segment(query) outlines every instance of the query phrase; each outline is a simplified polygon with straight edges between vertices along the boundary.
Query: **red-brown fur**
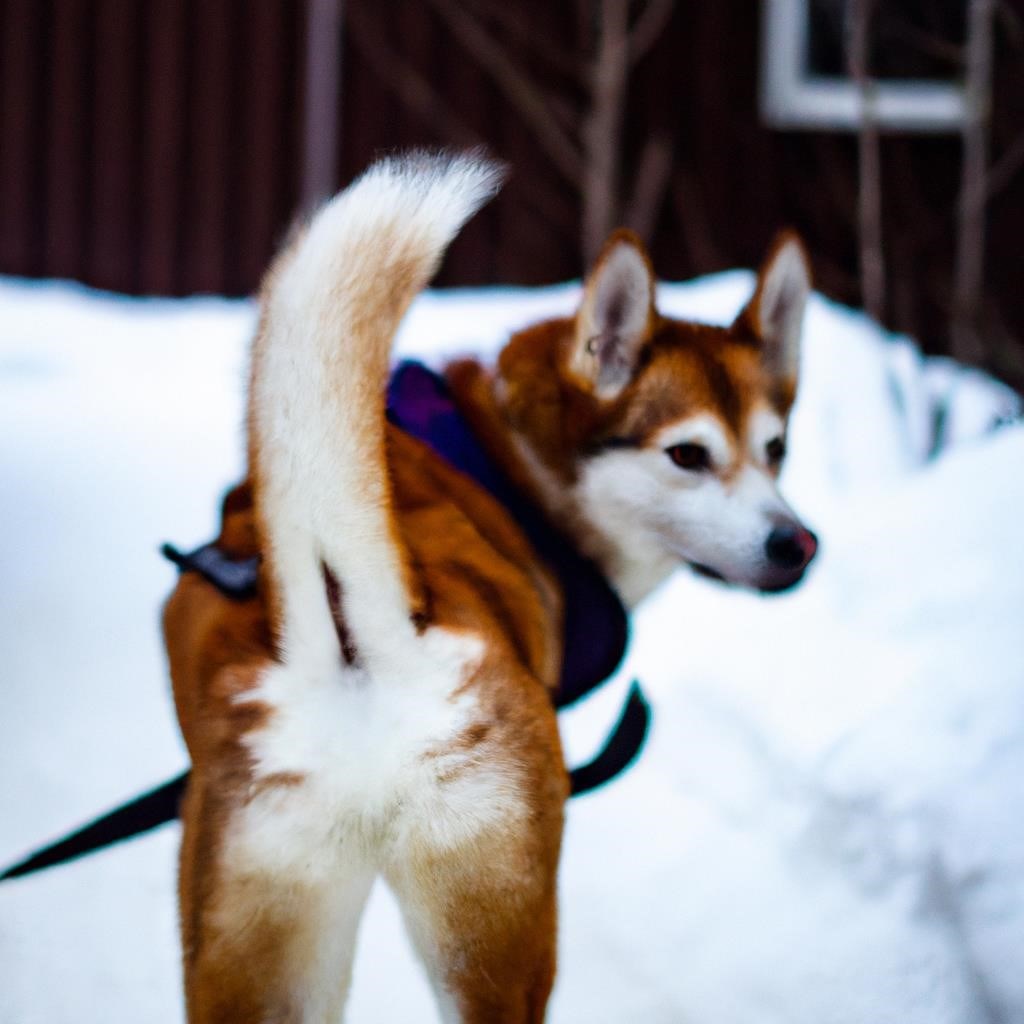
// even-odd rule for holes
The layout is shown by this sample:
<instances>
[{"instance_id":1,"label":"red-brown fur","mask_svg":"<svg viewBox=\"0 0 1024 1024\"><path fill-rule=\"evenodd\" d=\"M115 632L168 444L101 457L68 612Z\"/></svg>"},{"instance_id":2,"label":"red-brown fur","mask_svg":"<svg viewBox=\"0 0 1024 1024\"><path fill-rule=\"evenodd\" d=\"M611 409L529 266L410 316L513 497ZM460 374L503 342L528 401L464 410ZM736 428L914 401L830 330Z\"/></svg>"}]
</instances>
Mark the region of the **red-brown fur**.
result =
<instances>
[{"instance_id":1,"label":"red-brown fur","mask_svg":"<svg viewBox=\"0 0 1024 1024\"><path fill-rule=\"evenodd\" d=\"M529 826L522 834L452 855L426 855L405 865L402 883L429 895L449 966L446 981L466 1022L541 1022L555 973L556 876L567 782L550 694L561 663L561 594L514 521L491 497L401 430L386 429L386 475L390 484L394 534L403 555L412 612L419 631L435 625L480 636L486 653L482 664L463 685L474 688L485 715L438 755L457 747L516 763L524 774ZM177 709L194 768L183 813L180 891L187 1003L191 1023L301 1021L300 1008L286 997L295 960L309 953L302 921L269 910L229 942L213 915L260 905L261 892L241 891L222 860L221 846L229 820L254 797L254 777L245 739L265 727L272 709L246 696L277 657L275 597L265 575L256 598L231 602L195 575L184 575L165 606L164 629ZM452 364L447 373L454 396L485 446L520 487L540 498L509 432L521 433L555 477L571 484L580 454L612 435L640 439L695 406L715 404L738 431L754 397L768 395L784 416L792 402L795 382L769 381L758 357L757 325L742 317L732 330L664 320L651 310L648 341L635 376L615 401L601 401L567 368L576 325L572 319L545 322L516 335L499 356L500 389L492 373L471 360ZM233 491L225 502L220 546L239 559L261 552L263 532L249 483ZM285 774L260 778L257 789L272 787L301 800L303 777ZM267 897L275 887L301 886L302 879L264 879ZM335 603L343 631L345 598L343 583Z\"/></svg>"}]
</instances>

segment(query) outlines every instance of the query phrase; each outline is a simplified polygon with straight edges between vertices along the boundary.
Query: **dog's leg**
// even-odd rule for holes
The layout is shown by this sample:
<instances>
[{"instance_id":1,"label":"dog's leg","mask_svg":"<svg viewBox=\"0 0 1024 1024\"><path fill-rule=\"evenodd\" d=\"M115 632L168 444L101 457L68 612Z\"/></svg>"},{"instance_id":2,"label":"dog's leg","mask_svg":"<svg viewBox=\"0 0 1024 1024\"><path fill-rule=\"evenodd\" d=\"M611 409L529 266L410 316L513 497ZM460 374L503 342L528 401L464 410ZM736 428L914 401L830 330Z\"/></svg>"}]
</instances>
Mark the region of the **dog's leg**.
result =
<instances>
[{"instance_id":1,"label":"dog's leg","mask_svg":"<svg viewBox=\"0 0 1024 1024\"><path fill-rule=\"evenodd\" d=\"M536 864L529 866L528 873L537 876L535 885L524 886L520 870L494 870L494 859L509 861L507 848L487 850L483 843L476 871L461 858L422 858L390 876L389 881L399 901L411 939L427 970L444 1024L538 1024L542 1021L556 970L556 891L554 865L538 872Z\"/></svg>"},{"instance_id":2,"label":"dog's leg","mask_svg":"<svg viewBox=\"0 0 1024 1024\"><path fill-rule=\"evenodd\" d=\"M214 905L204 910L197 948L186 950L186 995L189 1024L337 1024L341 1019L350 983L356 931L373 879L372 872L356 870L347 877L341 874L329 884L312 884L297 878L248 876L225 880Z\"/></svg>"},{"instance_id":3,"label":"dog's leg","mask_svg":"<svg viewBox=\"0 0 1024 1024\"><path fill-rule=\"evenodd\" d=\"M256 830L246 824L244 807L231 811L214 801L194 779L183 808L184 832L181 854L180 897L187 1017L189 1024L339 1024L348 992L357 927L376 872L355 853L305 865L274 863L274 857L286 837L273 817ZM245 856L239 856L238 837L244 836ZM211 829L213 822L226 827L218 833Z\"/></svg>"},{"instance_id":4,"label":"dog's leg","mask_svg":"<svg viewBox=\"0 0 1024 1024\"><path fill-rule=\"evenodd\" d=\"M428 815L408 819L382 873L399 901L410 937L427 968L445 1024L537 1024L542 1021L555 974L557 869L568 784L553 710L543 690L534 683L511 681L501 691L513 696L486 724L472 725L457 743L438 753L435 796Z\"/></svg>"}]
</instances>

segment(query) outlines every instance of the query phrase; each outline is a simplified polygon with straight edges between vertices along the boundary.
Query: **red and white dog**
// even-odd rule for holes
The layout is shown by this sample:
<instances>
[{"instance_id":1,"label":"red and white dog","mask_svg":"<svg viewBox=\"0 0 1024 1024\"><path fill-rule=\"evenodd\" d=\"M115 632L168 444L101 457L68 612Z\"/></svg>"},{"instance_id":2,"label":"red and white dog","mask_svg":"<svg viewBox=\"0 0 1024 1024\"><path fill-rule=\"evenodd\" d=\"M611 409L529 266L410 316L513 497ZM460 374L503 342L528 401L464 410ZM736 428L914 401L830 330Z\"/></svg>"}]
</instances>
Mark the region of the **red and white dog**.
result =
<instances>
[{"instance_id":1,"label":"red and white dog","mask_svg":"<svg viewBox=\"0 0 1024 1024\"><path fill-rule=\"evenodd\" d=\"M375 877L391 885L447 1022L541 1022L555 973L557 872L567 780L550 693L559 675L563 594L515 521L487 492L385 418L384 396L395 329L462 224L498 187L500 172L482 158L415 155L381 162L325 207L279 258L267 277L252 361L249 420L249 482L229 498L220 546L240 557L262 553L260 595L246 602L230 602L194 573L184 574L165 611L165 631L179 715L194 766L185 803L180 888L187 1008L191 1024L337 1022L343 1013L359 917ZM742 585L776 591L798 582L816 545L775 488L797 376L798 342L810 278L801 245L786 235L772 249L750 303L729 329L676 321L658 314L650 261L634 235L614 233L589 277L576 317L544 322L512 337L492 370L469 360L450 365L446 378L456 403L491 457L632 605L682 562Z\"/></svg>"}]
</instances>

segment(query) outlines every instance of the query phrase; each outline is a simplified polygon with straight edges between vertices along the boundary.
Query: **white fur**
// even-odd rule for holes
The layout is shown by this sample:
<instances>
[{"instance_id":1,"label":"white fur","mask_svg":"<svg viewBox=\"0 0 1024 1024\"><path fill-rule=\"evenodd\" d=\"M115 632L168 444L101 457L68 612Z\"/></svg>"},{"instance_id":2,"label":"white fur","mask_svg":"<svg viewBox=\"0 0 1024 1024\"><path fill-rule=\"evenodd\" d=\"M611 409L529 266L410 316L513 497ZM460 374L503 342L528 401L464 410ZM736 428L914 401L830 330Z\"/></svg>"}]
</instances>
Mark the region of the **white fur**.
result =
<instances>
[{"instance_id":1,"label":"white fur","mask_svg":"<svg viewBox=\"0 0 1024 1024\"><path fill-rule=\"evenodd\" d=\"M293 786L259 791L246 808L233 862L287 874L299 871L306 878L332 878L353 852L377 870L384 870L393 858L407 855L414 844L426 844L438 850L453 850L501 821L514 820L518 812L517 779L493 762L475 764L472 753L440 753L442 747L481 716L472 690L452 696L480 657L480 642L433 629L424 636L417 670L381 686L361 669L339 666L329 685L288 665L270 668L258 689L247 696L272 708L271 720L248 743L254 762L254 784L281 772L303 776L299 794ZM466 766L473 768L447 782L439 780Z\"/></svg>"},{"instance_id":2,"label":"white fur","mask_svg":"<svg viewBox=\"0 0 1024 1024\"><path fill-rule=\"evenodd\" d=\"M612 449L586 461L571 493L577 516L589 524L593 537L590 553L602 564L627 604L635 604L683 561L708 566L731 581L754 586L764 585L771 571L764 545L775 524L797 520L767 470L763 444L781 432L782 420L765 408L752 415L741 447L737 450L714 413L702 413L664 426L644 449ZM707 471L687 471L675 465L664 451L671 445L690 442L707 446L714 465Z\"/></svg>"},{"instance_id":3,"label":"white fur","mask_svg":"<svg viewBox=\"0 0 1024 1024\"><path fill-rule=\"evenodd\" d=\"M515 833L524 822L523 782L515 768L471 751L444 751L445 744L482 716L472 690L454 692L477 665L482 649L478 641L433 628L421 638L419 663L402 678L388 680L385 686L358 668L337 666L332 679L308 676L296 665L274 665L245 700L257 700L272 709L268 724L247 741L254 762L253 795L224 838L224 855L235 877L269 877L296 882L274 890L287 911L295 912L295 899L303 900L300 917L313 938L303 947L316 951L316 962L301 965L294 976L309 1024L337 1019L347 990L357 927L373 879L382 874L391 881L402 880L405 865L437 853L458 859L484 834ZM420 919L416 886L393 885L432 981L444 1020L461 1019L443 986L444 966L430 940L438 938ZM260 782L283 772L302 781L261 789Z\"/></svg>"},{"instance_id":4,"label":"white fur","mask_svg":"<svg viewBox=\"0 0 1024 1024\"><path fill-rule=\"evenodd\" d=\"M765 359L772 373L782 377L795 378L799 367L799 344L805 306L810 292L810 273L800 244L791 238L779 247L762 273L759 290L755 298L756 318L765 345Z\"/></svg>"},{"instance_id":5,"label":"white fur","mask_svg":"<svg viewBox=\"0 0 1024 1024\"><path fill-rule=\"evenodd\" d=\"M662 428L652 439L652 447L663 451L672 446L689 443L702 445L707 449L713 467L726 468L731 465L736 455L733 445L726 433L719 418L711 413L701 413ZM695 475L691 479L698 480L699 476Z\"/></svg>"},{"instance_id":6,"label":"white fur","mask_svg":"<svg viewBox=\"0 0 1024 1024\"><path fill-rule=\"evenodd\" d=\"M775 439L785 439L786 433L786 423L773 409L766 405L761 405L750 414L747 430L747 449L751 458L760 464L764 465L768 464L766 448L769 442Z\"/></svg>"},{"instance_id":7,"label":"white fur","mask_svg":"<svg viewBox=\"0 0 1024 1024\"><path fill-rule=\"evenodd\" d=\"M268 560L282 600L284 660L300 660L318 674L337 661L337 645L320 566L326 563L342 586L345 618L366 663L390 676L414 660L417 646L390 527L389 493L383 467L383 395L394 333L410 302L430 278L447 244L465 221L495 190L501 175L497 166L474 157L417 157L378 163L321 211L298 244L271 277L262 336L257 340L252 395L252 427L259 443L260 498L268 530Z\"/></svg>"},{"instance_id":8,"label":"white fur","mask_svg":"<svg viewBox=\"0 0 1024 1024\"><path fill-rule=\"evenodd\" d=\"M632 242L623 239L603 258L587 282L578 321L578 330L572 362L573 372L591 383L598 398L607 399L615 397L629 380L638 353L645 339L653 300L654 283L644 257Z\"/></svg>"}]
</instances>

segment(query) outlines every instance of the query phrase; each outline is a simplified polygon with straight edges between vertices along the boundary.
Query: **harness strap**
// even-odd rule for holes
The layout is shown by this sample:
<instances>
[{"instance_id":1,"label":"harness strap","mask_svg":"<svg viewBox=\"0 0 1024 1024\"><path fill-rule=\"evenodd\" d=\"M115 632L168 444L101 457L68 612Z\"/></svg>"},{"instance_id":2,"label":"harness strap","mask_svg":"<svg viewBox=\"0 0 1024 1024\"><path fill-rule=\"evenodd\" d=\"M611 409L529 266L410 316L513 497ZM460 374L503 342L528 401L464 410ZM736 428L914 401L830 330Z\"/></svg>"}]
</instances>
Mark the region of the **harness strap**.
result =
<instances>
[{"instance_id":1,"label":"harness strap","mask_svg":"<svg viewBox=\"0 0 1024 1024\"><path fill-rule=\"evenodd\" d=\"M553 701L558 708L568 706L598 687L614 673L625 653L628 637L628 616L619 598L595 563L578 552L573 541L554 526L533 500L516 487L485 448L456 403L445 378L420 363L406 360L394 369L388 387L387 414L392 423L429 446L442 459L474 481L501 504L528 539L538 557L555 574L564 597L562 661L560 677Z\"/></svg>"},{"instance_id":2,"label":"harness strap","mask_svg":"<svg viewBox=\"0 0 1024 1024\"><path fill-rule=\"evenodd\" d=\"M226 596L237 601L248 600L256 595L258 585L259 555L237 561L227 558L214 541L210 542L189 553L183 553L169 543L163 544L160 549L163 556L177 566L180 572L195 571Z\"/></svg>"}]
</instances>

